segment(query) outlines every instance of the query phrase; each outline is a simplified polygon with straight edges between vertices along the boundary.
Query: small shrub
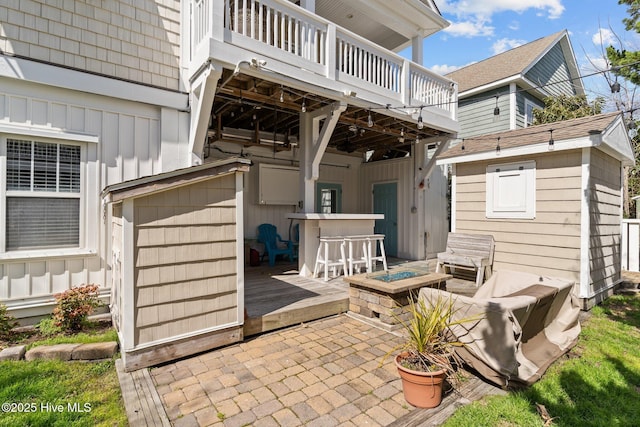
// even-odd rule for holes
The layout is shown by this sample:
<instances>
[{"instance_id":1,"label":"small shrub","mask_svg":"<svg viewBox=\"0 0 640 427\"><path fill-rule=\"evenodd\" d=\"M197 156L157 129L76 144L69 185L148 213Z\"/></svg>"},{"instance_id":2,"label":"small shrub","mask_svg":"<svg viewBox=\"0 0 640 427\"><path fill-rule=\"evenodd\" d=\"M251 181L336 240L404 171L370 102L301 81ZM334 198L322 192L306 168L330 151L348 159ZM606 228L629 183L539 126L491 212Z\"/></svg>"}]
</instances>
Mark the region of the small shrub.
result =
<instances>
[{"instance_id":1,"label":"small shrub","mask_svg":"<svg viewBox=\"0 0 640 427\"><path fill-rule=\"evenodd\" d=\"M78 287L54 295L57 305L54 309L53 314L53 318L56 325L64 330L71 331L77 331L81 330L86 322L87 317L92 313L94 309L100 306L101 304L98 298L99 294L99 286L91 284Z\"/></svg>"},{"instance_id":2,"label":"small shrub","mask_svg":"<svg viewBox=\"0 0 640 427\"><path fill-rule=\"evenodd\" d=\"M62 328L56 324L56 322L52 317L48 317L43 319L38 323L37 327L41 334L47 337L51 337L56 335L62 332Z\"/></svg>"},{"instance_id":3,"label":"small shrub","mask_svg":"<svg viewBox=\"0 0 640 427\"><path fill-rule=\"evenodd\" d=\"M11 331L18 323L16 322L14 317L8 314L6 305L0 303L0 339L4 339L9 337Z\"/></svg>"}]
</instances>

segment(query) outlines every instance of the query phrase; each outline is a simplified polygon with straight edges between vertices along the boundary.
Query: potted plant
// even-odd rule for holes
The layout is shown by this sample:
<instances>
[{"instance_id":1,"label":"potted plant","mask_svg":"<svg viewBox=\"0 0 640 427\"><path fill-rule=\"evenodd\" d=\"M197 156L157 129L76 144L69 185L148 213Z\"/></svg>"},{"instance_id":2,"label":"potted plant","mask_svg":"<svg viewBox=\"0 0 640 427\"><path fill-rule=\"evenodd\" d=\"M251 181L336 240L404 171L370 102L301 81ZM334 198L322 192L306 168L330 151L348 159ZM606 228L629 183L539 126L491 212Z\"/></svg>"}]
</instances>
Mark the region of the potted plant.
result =
<instances>
[{"instance_id":1,"label":"potted plant","mask_svg":"<svg viewBox=\"0 0 640 427\"><path fill-rule=\"evenodd\" d=\"M452 326L468 322L475 319L458 319L455 315L458 309L455 305L455 299L450 293L448 297L439 294L434 300L427 301L423 298L416 298L410 295L405 318L401 315L395 315L401 325L406 336L406 341L393 349L392 352L401 351L395 357L395 363L402 380L404 395L408 403L419 408L432 408L437 406L441 403L445 379L455 378L456 366L460 366L460 361L454 351L454 347L464 345L457 340L450 330Z\"/></svg>"}]
</instances>

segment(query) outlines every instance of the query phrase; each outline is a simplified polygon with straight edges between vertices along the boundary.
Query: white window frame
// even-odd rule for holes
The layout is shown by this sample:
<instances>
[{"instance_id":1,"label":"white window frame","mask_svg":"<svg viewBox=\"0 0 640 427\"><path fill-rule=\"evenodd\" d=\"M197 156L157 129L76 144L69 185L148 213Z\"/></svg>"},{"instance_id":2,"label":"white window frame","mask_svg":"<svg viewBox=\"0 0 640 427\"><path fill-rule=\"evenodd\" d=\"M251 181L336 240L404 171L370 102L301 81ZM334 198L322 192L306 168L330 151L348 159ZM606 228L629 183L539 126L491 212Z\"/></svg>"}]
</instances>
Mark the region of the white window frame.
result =
<instances>
[{"instance_id":1,"label":"white window frame","mask_svg":"<svg viewBox=\"0 0 640 427\"><path fill-rule=\"evenodd\" d=\"M534 219L536 212L536 162L532 160L522 162L488 165L486 169L486 217L500 219ZM499 187L501 181L506 178L519 179L522 181L518 193L524 195L523 202L520 206L512 205L505 205L501 203ZM517 186L517 181L511 181L516 183Z\"/></svg>"},{"instance_id":2,"label":"white window frame","mask_svg":"<svg viewBox=\"0 0 640 427\"><path fill-rule=\"evenodd\" d=\"M52 138L29 135L26 131L13 134L0 134L0 259L41 258L52 256L63 256L95 251L86 251L86 176L85 169L87 162L87 146L83 139L78 143L71 133L69 139L64 138L64 134ZM44 198L52 197L79 198L79 239L77 247L39 248L6 251L6 222L7 218L6 205L7 196ZM7 143L9 139L60 145L71 145L80 147L80 193L62 193L43 191L31 191L7 190L6 180L7 172Z\"/></svg>"},{"instance_id":3,"label":"white window frame","mask_svg":"<svg viewBox=\"0 0 640 427\"><path fill-rule=\"evenodd\" d=\"M533 114L533 110L540 107L533 102L528 99L524 98L524 126L525 128L533 125L534 118ZM530 107L531 114L529 123L529 109Z\"/></svg>"}]
</instances>

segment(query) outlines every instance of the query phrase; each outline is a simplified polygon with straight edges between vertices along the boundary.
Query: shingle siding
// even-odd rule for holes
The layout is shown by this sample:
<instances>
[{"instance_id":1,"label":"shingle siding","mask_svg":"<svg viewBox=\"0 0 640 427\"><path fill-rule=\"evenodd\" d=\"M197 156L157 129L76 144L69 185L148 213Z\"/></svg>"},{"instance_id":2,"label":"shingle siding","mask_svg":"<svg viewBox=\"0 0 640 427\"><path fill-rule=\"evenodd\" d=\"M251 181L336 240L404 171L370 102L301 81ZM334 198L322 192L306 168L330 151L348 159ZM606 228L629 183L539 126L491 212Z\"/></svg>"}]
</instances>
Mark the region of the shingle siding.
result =
<instances>
[{"instance_id":1,"label":"shingle siding","mask_svg":"<svg viewBox=\"0 0 640 427\"><path fill-rule=\"evenodd\" d=\"M0 51L6 54L21 56L118 78L175 90L179 88L180 15L180 0L98 1L63 1L55 0L3 2L0 6Z\"/></svg>"}]
</instances>

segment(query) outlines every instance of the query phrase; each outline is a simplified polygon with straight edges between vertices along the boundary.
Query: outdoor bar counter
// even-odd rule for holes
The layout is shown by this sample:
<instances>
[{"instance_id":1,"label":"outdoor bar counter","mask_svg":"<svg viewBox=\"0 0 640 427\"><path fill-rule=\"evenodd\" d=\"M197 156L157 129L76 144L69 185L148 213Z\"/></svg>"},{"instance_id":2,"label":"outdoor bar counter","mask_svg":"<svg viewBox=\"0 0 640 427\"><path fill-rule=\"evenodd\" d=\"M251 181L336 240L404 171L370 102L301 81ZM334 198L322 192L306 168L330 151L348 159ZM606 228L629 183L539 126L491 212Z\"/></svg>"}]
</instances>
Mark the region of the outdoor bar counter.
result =
<instances>
[{"instance_id":1,"label":"outdoor bar counter","mask_svg":"<svg viewBox=\"0 0 640 427\"><path fill-rule=\"evenodd\" d=\"M384 219L384 214L340 214L304 213L293 213L285 215L287 218L300 221L299 269L300 275L309 277L313 274L314 266L320 237L331 236L374 235L375 220Z\"/></svg>"}]
</instances>

